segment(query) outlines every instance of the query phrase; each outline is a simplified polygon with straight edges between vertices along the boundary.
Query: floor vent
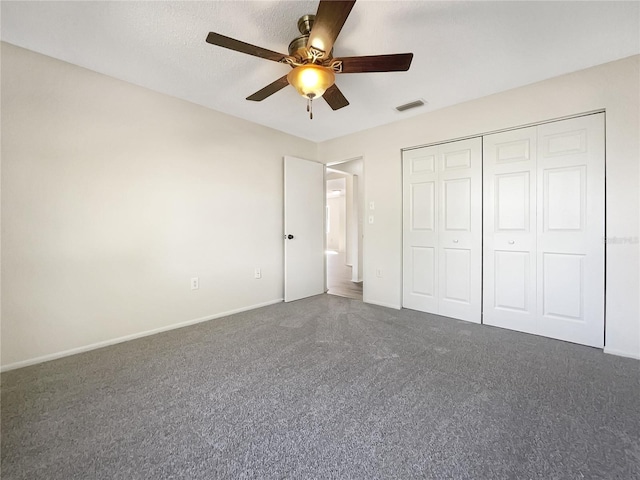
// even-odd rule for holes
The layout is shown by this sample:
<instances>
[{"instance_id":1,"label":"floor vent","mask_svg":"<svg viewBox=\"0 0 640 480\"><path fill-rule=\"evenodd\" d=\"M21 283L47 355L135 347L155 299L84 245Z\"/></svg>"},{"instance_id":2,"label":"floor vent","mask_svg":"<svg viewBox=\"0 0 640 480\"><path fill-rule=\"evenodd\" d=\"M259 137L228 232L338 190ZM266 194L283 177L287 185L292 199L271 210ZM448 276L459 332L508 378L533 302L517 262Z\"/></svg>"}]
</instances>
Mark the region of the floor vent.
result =
<instances>
[{"instance_id":1,"label":"floor vent","mask_svg":"<svg viewBox=\"0 0 640 480\"><path fill-rule=\"evenodd\" d=\"M417 100L412 102L395 107L396 110L401 112L410 109L422 106L426 103L425 102L421 100Z\"/></svg>"}]
</instances>

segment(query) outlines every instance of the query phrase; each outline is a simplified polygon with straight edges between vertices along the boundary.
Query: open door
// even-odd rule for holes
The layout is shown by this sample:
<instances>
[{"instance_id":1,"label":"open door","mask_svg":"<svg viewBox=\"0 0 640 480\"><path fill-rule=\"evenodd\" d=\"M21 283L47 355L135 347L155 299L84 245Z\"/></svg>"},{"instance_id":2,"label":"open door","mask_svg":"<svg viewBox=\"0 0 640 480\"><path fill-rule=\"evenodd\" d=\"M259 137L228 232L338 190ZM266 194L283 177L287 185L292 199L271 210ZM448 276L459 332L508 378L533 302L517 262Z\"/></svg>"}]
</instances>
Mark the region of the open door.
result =
<instances>
[{"instance_id":1,"label":"open door","mask_svg":"<svg viewBox=\"0 0 640 480\"><path fill-rule=\"evenodd\" d=\"M284 257L285 261L284 290L284 301L288 302L315 295L325 293L324 220L325 215L324 180L324 164L293 157L284 156Z\"/></svg>"}]
</instances>

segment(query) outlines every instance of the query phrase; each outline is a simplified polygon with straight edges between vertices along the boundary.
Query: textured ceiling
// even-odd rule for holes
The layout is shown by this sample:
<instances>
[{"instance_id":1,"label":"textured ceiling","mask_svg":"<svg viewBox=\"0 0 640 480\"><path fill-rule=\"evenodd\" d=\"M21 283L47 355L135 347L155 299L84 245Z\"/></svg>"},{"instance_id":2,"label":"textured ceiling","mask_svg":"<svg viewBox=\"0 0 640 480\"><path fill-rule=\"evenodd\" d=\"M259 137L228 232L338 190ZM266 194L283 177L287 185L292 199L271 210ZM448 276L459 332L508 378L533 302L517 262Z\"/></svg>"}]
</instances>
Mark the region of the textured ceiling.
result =
<instances>
[{"instance_id":1,"label":"textured ceiling","mask_svg":"<svg viewBox=\"0 0 640 480\"><path fill-rule=\"evenodd\" d=\"M308 120L305 101L289 86L260 103L245 101L246 97L286 73L288 66L206 44L205 39L209 30L286 54L288 43L297 35L296 20L304 14L315 13L317 1L101 2L23 2L1 1L2 40L105 74L314 141L325 140L613 60L640 53L640 2L524 2L499 2L357 1L333 49L335 57L346 56L414 52L413 64L408 72L339 75L336 82L351 104L335 113L322 101L314 102L314 120ZM402 113L394 111L395 106L423 98L428 105Z\"/></svg>"}]
</instances>

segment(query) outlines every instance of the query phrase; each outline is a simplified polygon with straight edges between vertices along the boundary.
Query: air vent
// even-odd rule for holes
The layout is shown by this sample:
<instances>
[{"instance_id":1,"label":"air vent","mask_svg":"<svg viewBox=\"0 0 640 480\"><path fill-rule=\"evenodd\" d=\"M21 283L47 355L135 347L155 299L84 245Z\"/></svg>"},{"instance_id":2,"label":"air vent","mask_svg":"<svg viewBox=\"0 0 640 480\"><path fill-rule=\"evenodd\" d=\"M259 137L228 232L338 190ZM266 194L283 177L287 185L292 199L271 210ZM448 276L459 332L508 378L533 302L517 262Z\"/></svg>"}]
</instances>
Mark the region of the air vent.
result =
<instances>
[{"instance_id":1,"label":"air vent","mask_svg":"<svg viewBox=\"0 0 640 480\"><path fill-rule=\"evenodd\" d=\"M417 100L412 102L395 107L396 110L401 112L404 111L414 108L422 106L426 103L425 102L421 100Z\"/></svg>"}]
</instances>

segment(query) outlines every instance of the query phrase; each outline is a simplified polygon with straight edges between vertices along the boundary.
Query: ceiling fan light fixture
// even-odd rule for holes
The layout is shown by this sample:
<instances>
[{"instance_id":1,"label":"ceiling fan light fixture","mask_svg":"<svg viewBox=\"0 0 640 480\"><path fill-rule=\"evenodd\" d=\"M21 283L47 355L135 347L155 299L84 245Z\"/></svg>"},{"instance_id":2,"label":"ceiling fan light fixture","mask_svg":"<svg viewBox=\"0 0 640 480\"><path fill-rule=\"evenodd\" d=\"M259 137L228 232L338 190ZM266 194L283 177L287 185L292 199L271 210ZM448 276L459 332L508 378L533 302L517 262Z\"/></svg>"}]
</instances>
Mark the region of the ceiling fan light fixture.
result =
<instances>
[{"instance_id":1,"label":"ceiling fan light fixture","mask_svg":"<svg viewBox=\"0 0 640 480\"><path fill-rule=\"evenodd\" d=\"M335 74L332 69L311 63L298 66L291 70L287 76L287 81L297 90L299 94L307 99L307 110L310 115L310 119L313 119L312 103L314 98L321 97L325 91L335 83Z\"/></svg>"},{"instance_id":2,"label":"ceiling fan light fixture","mask_svg":"<svg viewBox=\"0 0 640 480\"><path fill-rule=\"evenodd\" d=\"M299 94L306 98L310 99L322 96L328 88L332 86L335 82L335 74L331 69L313 64L306 64L296 67L290 71L287 77L288 82L297 90Z\"/></svg>"},{"instance_id":3,"label":"ceiling fan light fixture","mask_svg":"<svg viewBox=\"0 0 640 480\"><path fill-rule=\"evenodd\" d=\"M407 71L411 64L413 53L360 56L337 58L333 57L333 46L354 5L357 0L320 0L316 14L303 16L298 21L298 28L301 34L290 43L288 55L254 45L214 32L209 32L206 39L207 43L293 67L288 75L284 75L248 97L247 100L260 102L290 84L307 100L307 110L312 120L313 116L312 107L313 99L322 96L331 109L336 111L350 104L335 83L335 74L344 73L397 72Z\"/></svg>"}]
</instances>

